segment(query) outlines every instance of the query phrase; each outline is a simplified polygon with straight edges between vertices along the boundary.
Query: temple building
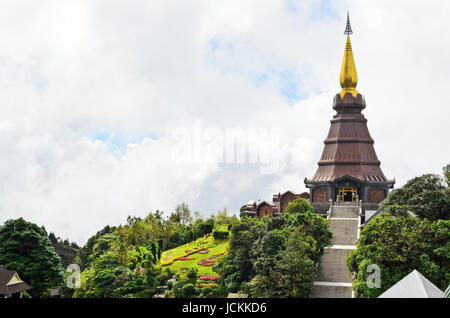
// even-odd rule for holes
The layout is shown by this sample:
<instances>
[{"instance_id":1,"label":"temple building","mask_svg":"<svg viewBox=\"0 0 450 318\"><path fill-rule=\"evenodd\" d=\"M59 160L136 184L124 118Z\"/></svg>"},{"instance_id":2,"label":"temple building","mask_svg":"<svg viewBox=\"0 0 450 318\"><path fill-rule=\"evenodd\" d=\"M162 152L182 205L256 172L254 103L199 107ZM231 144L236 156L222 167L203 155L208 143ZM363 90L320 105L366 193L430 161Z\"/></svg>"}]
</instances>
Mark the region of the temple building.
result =
<instances>
[{"instance_id":1,"label":"temple building","mask_svg":"<svg viewBox=\"0 0 450 318\"><path fill-rule=\"evenodd\" d=\"M263 201L257 204L255 200L250 200L246 205L246 209L247 215L251 216L255 216L259 218L267 215L271 217L276 216L282 214L289 203L299 198L303 198L309 200L310 195L306 192L299 194L289 190L282 194L280 192L273 195L271 202L267 201Z\"/></svg>"},{"instance_id":2,"label":"temple building","mask_svg":"<svg viewBox=\"0 0 450 318\"><path fill-rule=\"evenodd\" d=\"M389 189L393 188L395 181L387 179L380 168L380 163L374 148L374 141L370 135L367 125L367 120L361 112L366 106L365 98L356 90L358 79L350 39L352 31L349 19L347 19L347 25L345 31L347 38L342 66L340 74L340 83L342 90L334 97L333 108L336 112L332 119L328 135L324 142L325 145L315 175L310 179L305 178L304 183L310 190L310 202L317 206L330 200L334 202L353 202L361 200L366 205L377 205L386 198Z\"/></svg>"},{"instance_id":3,"label":"temple building","mask_svg":"<svg viewBox=\"0 0 450 318\"><path fill-rule=\"evenodd\" d=\"M273 195L272 201L263 201L258 204L254 201L249 201L246 206L247 214L260 218L265 215L274 216L281 214L289 202L301 197L307 199L318 213L326 213L331 204L335 205L361 202L362 210L377 210L379 205L387 196L389 189L393 188L395 180L387 179L381 169L379 160L374 148L374 143L367 126L367 120L361 112L366 106L365 98L356 90L358 79L350 38L352 31L348 15L345 33L347 37L340 75L340 84L342 89L334 98L332 106L336 113L332 118L328 135L324 142L324 148L315 174L311 179L305 178L304 182L310 193L297 194L290 190L281 195L280 193Z\"/></svg>"}]
</instances>

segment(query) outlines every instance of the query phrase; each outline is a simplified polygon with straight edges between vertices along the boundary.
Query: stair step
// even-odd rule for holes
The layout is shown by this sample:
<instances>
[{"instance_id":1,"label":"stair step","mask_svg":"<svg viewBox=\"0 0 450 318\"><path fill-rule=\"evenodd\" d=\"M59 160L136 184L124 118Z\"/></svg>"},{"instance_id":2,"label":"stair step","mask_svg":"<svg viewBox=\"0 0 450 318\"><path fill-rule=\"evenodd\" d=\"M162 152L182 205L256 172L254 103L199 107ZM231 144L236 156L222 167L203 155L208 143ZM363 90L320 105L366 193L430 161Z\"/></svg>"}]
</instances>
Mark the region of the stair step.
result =
<instances>
[{"instance_id":1,"label":"stair step","mask_svg":"<svg viewBox=\"0 0 450 318\"><path fill-rule=\"evenodd\" d=\"M347 268L345 262L345 256L352 250L346 249L332 249L326 249L323 255L318 267L318 271L316 279L317 282L326 282L347 283L351 283L352 279L349 277L347 277Z\"/></svg>"},{"instance_id":2,"label":"stair step","mask_svg":"<svg viewBox=\"0 0 450 318\"><path fill-rule=\"evenodd\" d=\"M333 233L332 240L332 245L355 245L357 240L358 226L358 219L331 219L330 225L330 229Z\"/></svg>"},{"instance_id":3,"label":"stair step","mask_svg":"<svg viewBox=\"0 0 450 318\"><path fill-rule=\"evenodd\" d=\"M318 285L314 285L312 291L312 293L311 297L314 298L351 298L352 296L352 289L351 287L343 286L332 286Z\"/></svg>"},{"instance_id":4,"label":"stair step","mask_svg":"<svg viewBox=\"0 0 450 318\"><path fill-rule=\"evenodd\" d=\"M352 207L338 206L334 206L332 207L331 216L333 218L357 218L358 216L359 211L359 207Z\"/></svg>"}]
</instances>

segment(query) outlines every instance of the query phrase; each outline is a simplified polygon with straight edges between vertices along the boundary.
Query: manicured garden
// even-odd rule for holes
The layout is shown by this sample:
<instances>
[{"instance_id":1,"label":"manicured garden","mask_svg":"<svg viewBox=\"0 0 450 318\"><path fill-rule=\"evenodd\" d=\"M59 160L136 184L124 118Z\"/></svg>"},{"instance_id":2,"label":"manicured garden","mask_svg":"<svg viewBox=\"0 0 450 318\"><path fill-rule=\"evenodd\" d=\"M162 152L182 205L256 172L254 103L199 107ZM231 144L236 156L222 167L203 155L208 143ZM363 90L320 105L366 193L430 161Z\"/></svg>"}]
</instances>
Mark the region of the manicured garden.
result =
<instances>
[{"instance_id":1,"label":"manicured garden","mask_svg":"<svg viewBox=\"0 0 450 318\"><path fill-rule=\"evenodd\" d=\"M165 267L169 267L172 271L177 272L183 269L192 268L198 268L198 275L209 276L217 276L217 273L213 272L213 266L215 265L218 258L226 253L228 248L229 238L223 239L214 238L213 235L208 235L186 244L177 247L162 253L159 265ZM227 231L227 226L221 226L216 229L222 232Z\"/></svg>"}]
</instances>

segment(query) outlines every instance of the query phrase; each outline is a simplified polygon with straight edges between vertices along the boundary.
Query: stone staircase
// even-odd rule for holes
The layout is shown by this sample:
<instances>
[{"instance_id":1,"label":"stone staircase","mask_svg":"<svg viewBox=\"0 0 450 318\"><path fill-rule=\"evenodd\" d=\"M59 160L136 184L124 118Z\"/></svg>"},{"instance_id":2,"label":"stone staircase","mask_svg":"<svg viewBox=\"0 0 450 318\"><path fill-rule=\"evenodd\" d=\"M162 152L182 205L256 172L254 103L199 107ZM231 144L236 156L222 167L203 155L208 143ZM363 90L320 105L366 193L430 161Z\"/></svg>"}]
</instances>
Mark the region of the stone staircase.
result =
<instances>
[{"instance_id":1,"label":"stone staircase","mask_svg":"<svg viewBox=\"0 0 450 318\"><path fill-rule=\"evenodd\" d=\"M318 273L313 288L311 298L352 298L352 279L347 276L347 270L345 262L345 257L351 250L356 249L356 245L359 234L360 219L359 215L360 205L332 205L328 213L328 217L330 220L330 228L333 233L332 240L332 246L325 249L324 254L318 265Z\"/></svg>"}]
</instances>

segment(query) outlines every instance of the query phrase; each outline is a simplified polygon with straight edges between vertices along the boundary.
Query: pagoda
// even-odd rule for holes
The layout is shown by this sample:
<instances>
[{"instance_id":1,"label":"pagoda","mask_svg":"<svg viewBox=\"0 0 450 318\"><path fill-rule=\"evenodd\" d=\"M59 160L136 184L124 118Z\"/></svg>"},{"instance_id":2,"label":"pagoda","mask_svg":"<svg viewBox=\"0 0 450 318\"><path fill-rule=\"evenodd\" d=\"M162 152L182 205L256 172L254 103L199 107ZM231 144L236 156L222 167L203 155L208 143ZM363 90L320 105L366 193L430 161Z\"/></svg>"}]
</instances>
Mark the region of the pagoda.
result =
<instances>
[{"instance_id":1,"label":"pagoda","mask_svg":"<svg viewBox=\"0 0 450 318\"><path fill-rule=\"evenodd\" d=\"M367 204L378 204L386 198L389 189L393 188L395 180L387 180L380 167L380 162L374 149L374 141L371 137L367 125L367 120L361 112L366 106L365 99L356 89L358 79L350 39L352 31L348 14L345 32L347 38L340 76L340 83L342 90L334 97L333 108L336 112L332 119L328 135L324 142L325 145L315 175L310 179L304 178L305 186L310 189L310 202L314 205L331 201L336 202L355 202L360 201Z\"/></svg>"}]
</instances>

